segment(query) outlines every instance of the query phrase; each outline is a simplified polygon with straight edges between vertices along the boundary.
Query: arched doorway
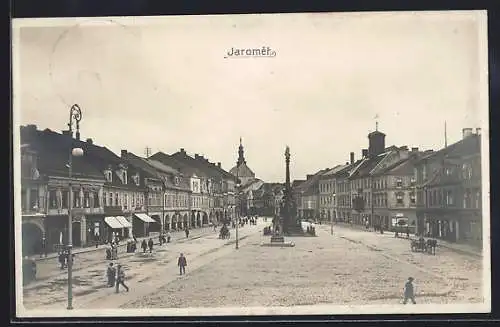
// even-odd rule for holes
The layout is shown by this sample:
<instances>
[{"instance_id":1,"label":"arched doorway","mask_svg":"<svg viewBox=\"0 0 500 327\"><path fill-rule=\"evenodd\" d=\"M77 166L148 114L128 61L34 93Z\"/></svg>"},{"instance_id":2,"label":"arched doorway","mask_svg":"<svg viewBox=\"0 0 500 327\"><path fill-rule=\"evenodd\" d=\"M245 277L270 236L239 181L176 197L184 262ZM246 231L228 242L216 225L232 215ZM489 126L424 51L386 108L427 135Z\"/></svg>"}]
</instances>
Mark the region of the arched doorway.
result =
<instances>
[{"instance_id":1,"label":"arched doorway","mask_svg":"<svg viewBox=\"0 0 500 327\"><path fill-rule=\"evenodd\" d=\"M203 215L202 225L207 225L208 223L208 216L206 212L204 212Z\"/></svg>"},{"instance_id":2,"label":"arched doorway","mask_svg":"<svg viewBox=\"0 0 500 327\"><path fill-rule=\"evenodd\" d=\"M26 256L30 256L39 253L42 239L43 235L43 230L38 224L30 222L22 223L22 253L23 257Z\"/></svg>"},{"instance_id":3,"label":"arched doorway","mask_svg":"<svg viewBox=\"0 0 500 327\"><path fill-rule=\"evenodd\" d=\"M81 241L81 223L79 222L73 222L72 225L72 245L78 247L82 246Z\"/></svg>"},{"instance_id":4,"label":"arched doorway","mask_svg":"<svg viewBox=\"0 0 500 327\"><path fill-rule=\"evenodd\" d=\"M194 210L191 215L190 226L192 228L194 228L196 224L196 214Z\"/></svg>"},{"instance_id":5,"label":"arched doorway","mask_svg":"<svg viewBox=\"0 0 500 327\"><path fill-rule=\"evenodd\" d=\"M200 212L197 212L196 219L196 226L200 227L201 225L201 217Z\"/></svg>"}]
</instances>

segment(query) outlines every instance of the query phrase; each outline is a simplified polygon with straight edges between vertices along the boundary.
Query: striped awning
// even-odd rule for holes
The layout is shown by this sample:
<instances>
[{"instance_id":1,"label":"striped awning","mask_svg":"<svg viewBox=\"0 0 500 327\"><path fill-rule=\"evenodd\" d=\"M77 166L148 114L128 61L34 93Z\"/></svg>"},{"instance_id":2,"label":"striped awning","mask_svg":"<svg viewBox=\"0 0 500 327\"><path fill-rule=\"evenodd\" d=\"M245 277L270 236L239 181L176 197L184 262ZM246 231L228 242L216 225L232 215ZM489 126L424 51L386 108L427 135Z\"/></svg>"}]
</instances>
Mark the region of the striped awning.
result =
<instances>
[{"instance_id":1,"label":"striped awning","mask_svg":"<svg viewBox=\"0 0 500 327\"><path fill-rule=\"evenodd\" d=\"M121 216L117 216L115 217L123 227L124 228L131 228L132 226L132 225L125 217Z\"/></svg>"},{"instance_id":2,"label":"striped awning","mask_svg":"<svg viewBox=\"0 0 500 327\"><path fill-rule=\"evenodd\" d=\"M135 216L144 222L151 223L155 223L156 221L152 218L146 214L142 213L136 213Z\"/></svg>"},{"instance_id":3,"label":"striped awning","mask_svg":"<svg viewBox=\"0 0 500 327\"><path fill-rule=\"evenodd\" d=\"M108 216L110 217L105 217L104 220L108 226L112 228L113 229L121 229L125 227L118 221L116 217Z\"/></svg>"}]
</instances>

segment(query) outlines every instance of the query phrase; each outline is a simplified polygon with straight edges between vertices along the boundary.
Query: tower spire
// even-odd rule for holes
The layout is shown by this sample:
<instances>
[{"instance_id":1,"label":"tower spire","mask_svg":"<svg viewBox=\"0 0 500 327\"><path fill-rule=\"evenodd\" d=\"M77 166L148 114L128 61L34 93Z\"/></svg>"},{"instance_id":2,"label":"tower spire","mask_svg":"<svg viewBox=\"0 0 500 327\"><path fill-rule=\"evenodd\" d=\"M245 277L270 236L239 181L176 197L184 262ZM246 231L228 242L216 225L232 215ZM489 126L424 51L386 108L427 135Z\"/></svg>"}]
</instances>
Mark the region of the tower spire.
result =
<instances>
[{"instance_id":1,"label":"tower spire","mask_svg":"<svg viewBox=\"0 0 500 327\"><path fill-rule=\"evenodd\" d=\"M374 118L375 120L376 127L375 131L378 131L378 120L379 116L377 113Z\"/></svg>"},{"instance_id":2,"label":"tower spire","mask_svg":"<svg viewBox=\"0 0 500 327\"><path fill-rule=\"evenodd\" d=\"M246 164L246 162L244 156L244 149L242 143L242 139L240 136L240 143L238 152L239 156L238 157L237 166L240 166L242 164Z\"/></svg>"}]
</instances>

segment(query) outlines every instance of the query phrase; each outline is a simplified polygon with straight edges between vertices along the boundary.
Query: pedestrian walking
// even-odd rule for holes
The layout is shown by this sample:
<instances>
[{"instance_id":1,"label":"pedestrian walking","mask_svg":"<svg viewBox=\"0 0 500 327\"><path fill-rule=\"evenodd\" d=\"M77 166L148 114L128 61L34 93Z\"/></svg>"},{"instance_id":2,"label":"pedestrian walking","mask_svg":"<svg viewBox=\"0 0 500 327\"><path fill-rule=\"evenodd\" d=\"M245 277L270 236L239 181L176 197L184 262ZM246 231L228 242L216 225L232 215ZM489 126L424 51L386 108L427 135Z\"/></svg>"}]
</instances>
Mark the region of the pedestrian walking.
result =
<instances>
[{"instance_id":1,"label":"pedestrian walking","mask_svg":"<svg viewBox=\"0 0 500 327\"><path fill-rule=\"evenodd\" d=\"M152 238L150 238L148 242L149 253L152 253L154 243Z\"/></svg>"},{"instance_id":2,"label":"pedestrian walking","mask_svg":"<svg viewBox=\"0 0 500 327\"><path fill-rule=\"evenodd\" d=\"M143 253L145 253L147 249L148 246L146 241L144 238L143 241L141 243L141 247L143 251Z\"/></svg>"},{"instance_id":3,"label":"pedestrian walking","mask_svg":"<svg viewBox=\"0 0 500 327\"><path fill-rule=\"evenodd\" d=\"M112 287L115 285L116 279L116 268L114 267L112 262L110 263L109 264L107 270L108 287Z\"/></svg>"},{"instance_id":4,"label":"pedestrian walking","mask_svg":"<svg viewBox=\"0 0 500 327\"><path fill-rule=\"evenodd\" d=\"M158 237L160 247L163 243L163 233L160 233Z\"/></svg>"},{"instance_id":5,"label":"pedestrian walking","mask_svg":"<svg viewBox=\"0 0 500 327\"><path fill-rule=\"evenodd\" d=\"M117 269L116 288L116 293L120 292L119 291L119 287L121 284L124 288L125 286L126 291L129 292L129 288L124 282L125 278L125 274L122 266L118 264Z\"/></svg>"},{"instance_id":6,"label":"pedestrian walking","mask_svg":"<svg viewBox=\"0 0 500 327\"><path fill-rule=\"evenodd\" d=\"M416 304L416 302L414 298L414 287L413 282L414 278L413 277L409 277L407 282L405 283L404 292L404 299L403 304L406 304L408 300L409 298L413 304Z\"/></svg>"},{"instance_id":7,"label":"pedestrian walking","mask_svg":"<svg viewBox=\"0 0 500 327\"><path fill-rule=\"evenodd\" d=\"M408 240L409 238L410 231L408 225L406 228L406 234Z\"/></svg>"},{"instance_id":8,"label":"pedestrian walking","mask_svg":"<svg viewBox=\"0 0 500 327\"><path fill-rule=\"evenodd\" d=\"M186 227L185 232L186 238L190 237L189 236L189 229L187 228Z\"/></svg>"},{"instance_id":9,"label":"pedestrian walking","mask_svg":"<svg viewBox=\"0 0 500 327\"><path fill-rule=\"evenodd\" d=\"M180 275L186 274L185 273L185 268L187 265L187 260L185 256L181 253L178 259L178 264L180 271Z\"/></svg>"},{"instance_id":10,"label":"pedestrian walking","mask_svg":"<svg viewBox=\"0 0 500 327\"><path fill-rule=\"evenodd\" d=\"M167 243L170 243L171 237L171 236L170 232L167 232Z\"/></svg>"}]
</instances>

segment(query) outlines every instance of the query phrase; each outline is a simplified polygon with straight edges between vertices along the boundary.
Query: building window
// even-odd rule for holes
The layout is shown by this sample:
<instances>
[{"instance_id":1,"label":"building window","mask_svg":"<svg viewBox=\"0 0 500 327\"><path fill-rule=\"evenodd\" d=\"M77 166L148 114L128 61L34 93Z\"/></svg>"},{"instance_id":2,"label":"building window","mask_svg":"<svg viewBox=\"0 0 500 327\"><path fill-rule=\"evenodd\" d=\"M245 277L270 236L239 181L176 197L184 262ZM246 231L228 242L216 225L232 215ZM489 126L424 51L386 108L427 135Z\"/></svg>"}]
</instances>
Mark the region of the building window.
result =
<instances>
[{"instance_id":1,"label":"building window","mask_svg":"<svg viewBox=\"0 0 500 327\"><path fill-rule=\"evenodd\" d=\"M119 193L116 193L115 196L115 206L119 206L120 204L119 205L120 201L120 197Z\"/></svg>"},{"instance_id":2,"label":"building window","mask_svg":"<svg viewBox=\"0 0 500 327\"><path fill-rule=\"evenodd\" d=\"M411 177L410 182L410 186L414 187L416 184L416 179L413 177Z\"/></svg>"},{"instance_id":3,"label":"building window","mask_svg":"<svg viewBox=\"0 0 500 327\"><path fill-rule=\"evenodd\" d=\"M123 184L126 184L124 185L128 184L127 176L127 172L125 171L123 171L122 174Z\"/></svg>"},{"instance_id":4,"label":"building window","mask_svg":"<svg viewBox=\"0 0 500 327\"><path fill-rule=\"evenodd\" d=\"M127 210L128 208L128 194L125 194L124 197L124 209Z\"/></svg>"},{"instance_id":5,"label":"building window","mask_svg":"<svg viewBox=\"0 0 500 327\"><path fill-rule=\"evenodd\" d=\"M54 209L58 207L57 202L57 191L55 190L50 190L49 193L49 207L50 209ZM25 201L22 202L25 203ZM64 201L63 202L64 204Z\"/></svg>"},{"instance_id":6,"label":"building window","mask_svg":"<svg viewBox=\"0 0 500 327\"><path fill-rule=\"evenodd\" d=\"M75 191L73 191L73 204L74 208L79 208L81 207L81 203L80 199L79 192Z\"/></svg>"},{"instance_id":7,"label":"building window","mask_svg":"<svg viewBox=\"0 0 500 327\"><path fill-rule=\"evenodd\" d=\"M480 208L481 206L481 194L480 190L478 190L476 191L475 200L475 208Z\"/></svg>"},{"instance_id":8,"label":"building window","mask_svg":"<svg viewBox=\"0 0 500 327\"><path fill-rule=\"evenodd\" d=\"M69 191L62 191L61 196L61 207L65 209L69 207Z\"/></svg>"},{"instance_id":9,"label":"building window","mask_svg":"<svg viewBox=\"0 0 500 327\"><path fill-rule=\"evenodd\" d=\"M404 185L403 184L402 178L397 178L396 181L396 187L398 188L400 188Z\"/></svg>"},{"instance_id":10,"label":"building window","mask_svg":"<svg viewBox=\"0 0 500 327\"><path fill-rule=\"evenodd\" d=\"M401 193L402 192L396 194L396 204L399 205L403 205L404 203L403 201L404 195L405 194Z\"/></svg>"},{"instance_id":11,"label":"building window","mask_svg":"<svg viewBox=\"0 0 500 327\"><path fill-rule=\"evenodd\" d=\"M112 172L109 170L105 170L107 171L104 171L105 178L107 182L111 183L112 181Z\"/></svg>"},{"instance_id":12,"label":"building window","mask_svg":"<svg viewBox=\"0 0 500 327\"><path fill-rule=\"evenodd\" d=\"M416 203L416 197L414 192L411 192L410 195L410 203L413 205L417 204Z\"/></svg>"},{"instance_id":13,"label":"building window","mask_svg":"<svg viewBox=\"0 0 500 327\"><path fill-rule=\"evenodd\" d=\"M103 202L104 206L107 206L108 205L108 201L107 194L106 192L103 192Z\"/></svg>"},{"instance_id":14,"label":"building window","mask_svg":"<svg viewBox=\"0 0 500 327\"><path fill-rule=\"evenodd\" d=\"M447 190L446 193L446 204L450 206L454 205L453 192L451 190Z\"/></svg>"},{"instance_id":15,"label":"building window","mask_svg":"<svg viewBox=\"0 0 500 327\"><path fill-rule=\"evenodd\" d=\"M100 202L99 193L100 192L96 191L94 193L94 208L99 208L100 206Z\"/></svg>"},{"instance_id":16,"label":"building window","mask_svg":"<svg viewBox=\"0 0 500 327\"><path fill-rule=\"evenodd\" d=\"M84 194L84 206L85 208L89 208L90 206L90 195L88 191L85 191Z\"/></svg>"}]
</instances>

